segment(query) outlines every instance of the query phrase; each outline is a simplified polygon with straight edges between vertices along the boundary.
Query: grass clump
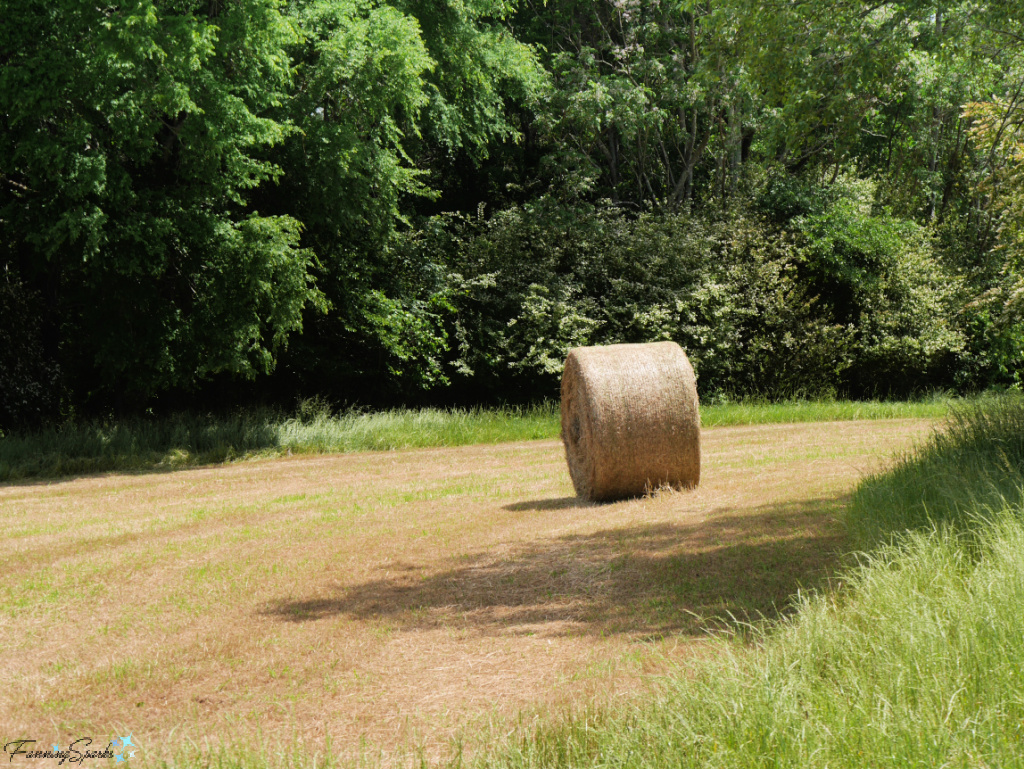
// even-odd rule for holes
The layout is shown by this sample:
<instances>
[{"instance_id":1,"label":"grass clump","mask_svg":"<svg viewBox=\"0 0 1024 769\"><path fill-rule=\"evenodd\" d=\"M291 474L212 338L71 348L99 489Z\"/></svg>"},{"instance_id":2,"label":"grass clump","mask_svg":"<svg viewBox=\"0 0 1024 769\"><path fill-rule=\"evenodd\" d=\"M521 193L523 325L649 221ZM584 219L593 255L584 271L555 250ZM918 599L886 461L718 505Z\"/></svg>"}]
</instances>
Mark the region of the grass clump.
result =
<instances>
[{"instance_id":1,"label":"grass clump","mask_svg":"<svg viewBox=\"0 0 1024 769\"><path fill-rule=\"evenodd\" d=\"M865 548L906 530L949 524L964 532L977 526L977 518L988 511L1024 505L1024 397L1017 392L998 397L991 397L953 407L944 429L936 432L926 446L904 459L891 471L863 482L855 494L848 521L856 542Z\"/></svg>"},{"instance_id":2,"label":"grass clump","mask_svg":"<svg viewBox=\"0 0 1024 769\"><path fill-rule=\"evenodd\" d=\"M759 399L749 399L736 402L701 406L702 427L861 420L915 418L942 418L948 413L951 405L957 401L947 397L938 397L919 401L851 401L794 399L780 402L772 402Z\"/></svg>"},{"instance_id":3,"label":"grass clump","mask_svg":"<svg viewBox=\"0 0 1024 769\"><path fill-rule=\"evenodd\" d=\"M293 417L269 410L256 410L223 416L189 413L158 419L131 419L114 422L89 422L0 437L0 481L112 471L133 471L171 469L265 456L447 446L549 438L558 434L558 417L553 405L535 407L456 410L433 409L397 410L374 413L351 412L335 415L325 408L301 408Z\"/></svg>"}]
</instances>

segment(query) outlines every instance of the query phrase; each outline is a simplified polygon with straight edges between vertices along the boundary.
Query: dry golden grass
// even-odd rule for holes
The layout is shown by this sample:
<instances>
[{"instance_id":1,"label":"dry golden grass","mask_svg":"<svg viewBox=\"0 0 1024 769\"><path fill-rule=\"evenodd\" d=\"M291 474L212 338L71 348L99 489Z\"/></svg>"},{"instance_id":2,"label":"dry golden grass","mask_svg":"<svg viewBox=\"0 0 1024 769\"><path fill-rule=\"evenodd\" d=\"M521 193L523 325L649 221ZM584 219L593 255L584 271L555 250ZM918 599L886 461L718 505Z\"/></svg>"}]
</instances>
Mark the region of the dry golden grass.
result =
<instances>
[{"instance_id":1,"label":"dry golden grass","mask_svg":"<svg viewBox=\"0 0 1024 769\"><path fill-rule=\"evenodd\" d=\"M171 754L183 741L238 741L257 734L267 743L301 741L314 750L329 738L338 754L357 748L362 738L389 751L415 741L436 750L456 731L532 709L614 699L643 688L669 662L705 652L708 629L782 610L796 589L822 583L843 543L836 516L857 480L931 429L930 421L908 420L707 429L704 433L704 470L701 488L594 507L576 503L560 444L553 441L446 449L276 459L174 473L105 476L0 487L0 517L6 536L0 585L0 740L39 739L42 745L129 730L148 756Z\"/></svg>"}]
</instances>

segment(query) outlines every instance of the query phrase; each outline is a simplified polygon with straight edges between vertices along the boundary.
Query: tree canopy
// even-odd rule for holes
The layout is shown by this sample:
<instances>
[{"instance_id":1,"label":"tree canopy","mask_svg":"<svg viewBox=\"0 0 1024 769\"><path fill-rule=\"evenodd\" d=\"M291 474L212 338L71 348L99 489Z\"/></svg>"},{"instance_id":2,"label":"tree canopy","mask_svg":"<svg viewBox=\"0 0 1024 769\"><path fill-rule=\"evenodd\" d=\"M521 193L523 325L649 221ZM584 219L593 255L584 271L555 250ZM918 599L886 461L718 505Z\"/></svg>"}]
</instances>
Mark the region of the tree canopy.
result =
<instances>
[{"instance_id":1,"label":"tree canopy","mask_svg":"<svg viewBox=\"0 0 1024 769\"><path fill-rule=\"evenodd\" d=\"M1024 3L983 1L521 0L139 0L99 4L77 0L0 0L0 428L77 413L187 403L215 386L269 399L321 393L340 401L526 399L552 395L560 362L571 345L673 337L692 351L705 393L827 391L854 394L1015 384L1024 358Z\"/></svg>"}]
</instances>

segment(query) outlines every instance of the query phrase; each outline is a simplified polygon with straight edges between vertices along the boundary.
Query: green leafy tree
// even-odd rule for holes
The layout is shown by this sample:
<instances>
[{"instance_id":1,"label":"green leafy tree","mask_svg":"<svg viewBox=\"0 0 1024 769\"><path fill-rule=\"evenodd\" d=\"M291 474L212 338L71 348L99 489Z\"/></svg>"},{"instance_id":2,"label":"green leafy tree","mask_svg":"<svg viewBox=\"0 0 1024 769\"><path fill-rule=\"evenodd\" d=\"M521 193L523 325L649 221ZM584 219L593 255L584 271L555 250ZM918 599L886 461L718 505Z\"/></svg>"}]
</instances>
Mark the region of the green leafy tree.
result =
<instances>
[{"instance_id":1,"label":"green leafy tree","mask_svg":"<svg viewBox=\"0 0 1024 769\"><path fill-rule=\"evenodd\" d=\"M836 2L754 2L750 0L726 0L721 15L737 28L737 49L746 72L759 95L759 106L765 118L759 141L762 151L794 170L828 167L841 168L851 159L860 139L865 120L893 96L894 76L910 47L908 24L900 3L867 4L858 0L840 0Z\"/></svg>"},{"instance_id":2,"label":"green leafy tree","mask_svg":"<svg viewBox=\"0 0 1024 769\"><path fill-rule=\"evenodd\" d=\"M45 314L40 311L41 297L27 288L9 269L0 273L0 371L0 434L9 429L31 427L59 416L61 388L60 369L53 357L47 353L44 337L46 331L44 320Z\"/></svg>"},{"instance_id":3,"label":"green leafy tree","mask_svg":"<svg viewBox=\"0 0 1024 769\"><path fill-rule=\"evenodd\" d=\"M547 172L555 189L639 210L656 206L674 210L691 203L699 195L722 196L734 192L753 130L750 98L734 48L736 30L724 21L716 3L667 3L638 0L598 0L586 3L559 0L548 3L526 3L515 23L523 37L544 47L554 82L538 110L539 131L548 145Z\"/></svg>"},{"instance_id":4,"label":"green leafy tree","mask_svg":"<svg viewBox=\"0 0 1024 769\"><path fill-rule=\"evenodd\" d=\"M104 400L129 405L170 387L187 387L222 371L247 377L268 371L289 333L300 328L303 308L321 301L312 279L313 253L300 247L301 224L294 216L262 214L253 204L253 192L275 181L282 169L261 153L285 140L293 127L269 115L285 101L293 76L286 50L300 34L275 0L172 0L136 0L111 6L73 0L41 4L24 0L2 0L0 35L0 216L3 232L1 259L42 295L59 328L59 359L80 400Z\"/></svg>"},{"instance_id":5,"label":"green leafy tree","mask_svg":"<svg viewBox=\"0 0 1024 769\"><path fill-rule=\"evenodd\" d=\"M1020 369L1024 364L1024 86L1006 99L968 105L964 116L972 121L971 136L978 149L986 158L987 173L978 185L996 234L996 241L989 269L981 272L987 279L980 287L984 289L967 308L974 325L987 342L977 353L986 378L1024 384Z\"/></svg>"},{"instance_id":6,"label":"green leafy tree","mask_svg":"<svg viewBox=\"0 0 1024 769\"><path fill-rule=\"evenodd\" d=\"M933 383L950 384L948 371L964 348L964 337L955 317L966 296L963 280L945 268L935 254L928 231L918 223L875 209L873 183L841 178L834 199L815 213L794 218L791 224L802 237L800 283L839 324L851 329L851 365L844 377L851 391L862 393L912 392Z\"/></svg>"},{"instance_id":7,"label":"green leafy tree","mask_svg":"<svg viewBox=\"0 0 1024 769\"><path fill-rule=\"evenodd\" d=\"M373 398L418 390L445 382L442 361L449 344L445 320L451 311L448 263L418 260L395 238L410 225L417 204L437 197L436 182L456 157L468 157L472 164L484 160L492 145L520 138L512 107L526 103L543 86L544 77L531 48L515 40L504 21L513 6L504 0L465 3L446 0L321 0L293 5L291 12L302 38L290 49L297 71L293 97L279 113L298 129L274 152L285 172L279 188L267 189L267 204L304 222L303 242L320 258L319 283L331 308L326 314L309 316L304 336L291 348L285 361L297 388L305 390L329 389L346 398L353 393Z\"/></svg>"}]
</instances>

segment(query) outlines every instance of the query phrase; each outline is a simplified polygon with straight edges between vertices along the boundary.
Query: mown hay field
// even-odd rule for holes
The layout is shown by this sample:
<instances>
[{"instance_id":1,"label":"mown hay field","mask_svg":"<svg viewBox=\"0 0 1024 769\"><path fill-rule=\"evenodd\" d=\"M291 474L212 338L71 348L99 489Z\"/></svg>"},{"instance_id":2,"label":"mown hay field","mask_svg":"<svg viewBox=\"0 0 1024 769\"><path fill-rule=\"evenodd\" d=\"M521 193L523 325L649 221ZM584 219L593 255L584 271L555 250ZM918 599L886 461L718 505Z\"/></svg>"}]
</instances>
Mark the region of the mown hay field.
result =
<instances>
[{"instance_id":1,"label":"mown hay field","mask_svg":"<svg viewBox=\"0 0 1024 769\"><path fill-rule=\"evenodd\" d=\"M422 747L430 755L444 754L452 738L492 731L534 712L598 705L640 693L674 662L717 652L710 634L762 616L778 616L798 589L824 585L845 549L840 515L855 484L930 433L930 419L708 428L704 431L702 486L604 505L584 505L574 497L561 444L553 441L260 460L177 472L107 475L0 486L0 521L6 536L0 578L0 739L37 739L40 745L132 733L142 761L176 755L183 745L293 744L341 755Z\"/></svg>"}]
</instances>

